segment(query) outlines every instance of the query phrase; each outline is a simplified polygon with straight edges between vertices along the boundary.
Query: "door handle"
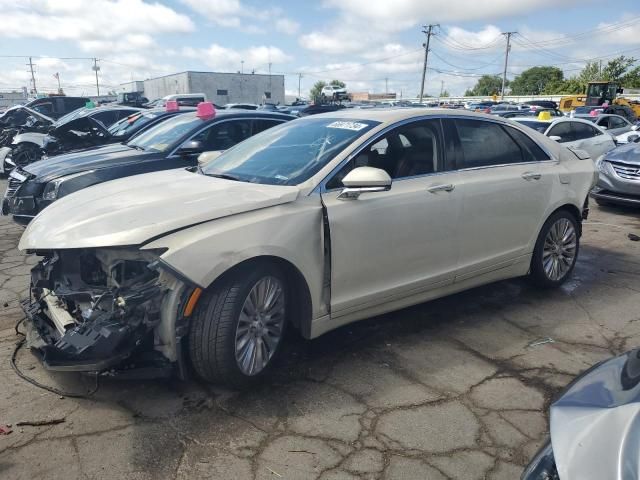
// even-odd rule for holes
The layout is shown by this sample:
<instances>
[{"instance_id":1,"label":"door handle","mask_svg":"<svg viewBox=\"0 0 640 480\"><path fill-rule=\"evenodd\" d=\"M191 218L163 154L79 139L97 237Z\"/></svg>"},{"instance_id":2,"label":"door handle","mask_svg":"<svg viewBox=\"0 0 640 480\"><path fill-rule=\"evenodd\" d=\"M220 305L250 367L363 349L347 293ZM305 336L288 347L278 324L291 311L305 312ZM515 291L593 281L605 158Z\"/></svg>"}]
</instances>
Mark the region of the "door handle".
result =
<instances>
[{"instance_id":1,"label":"door handle","mask_svg":"<svg viewBox=\"0 0 640 480\"><path fill-rule=\"evenodd\" d=\"M540 173L532 172L526 172L522 174L522 178L528 181L533 180L538 180L541 178L541 174Z\"/></svg>"},{"instance_id":2,"label":"door handle","mask_svg":"<svg viewBox=\"0 0 640 480\"><path fill-rule=\"evenodd\" d=\"M452 184L443 184L439 185L435 185L426 189L430 193L436 193L442 191L450 192L454 190L455 186Z\"/></svg>"}]
</instances>

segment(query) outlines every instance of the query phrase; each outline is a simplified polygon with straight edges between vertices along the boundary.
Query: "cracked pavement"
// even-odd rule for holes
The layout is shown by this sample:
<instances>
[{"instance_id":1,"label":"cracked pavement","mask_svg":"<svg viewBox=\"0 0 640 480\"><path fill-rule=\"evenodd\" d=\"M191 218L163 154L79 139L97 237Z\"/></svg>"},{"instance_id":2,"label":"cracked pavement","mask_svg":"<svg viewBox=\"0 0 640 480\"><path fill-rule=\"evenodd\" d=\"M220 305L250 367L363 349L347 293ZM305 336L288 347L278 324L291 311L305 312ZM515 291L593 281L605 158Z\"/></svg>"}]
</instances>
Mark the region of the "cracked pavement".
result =
<instances>
[{"instance_id":1,"label":"cracked pavement","mask_svg":"<svg viewBox=\"0 0 640 480\"><path fill-rule=\"evenodd\" d=\"M3 216L0 220L0 424L12 424L13 433L0 436L0 477L10 479L189 479L194 478L281 479L516 479L548 434L548 405L573 377L597 362L640 345L640 243L629 240L628 233L640 234L640 210L594 207L584 229L582 248L573 278L557 291L539 291L521 279L501 282L347 326L313 341L304 341L292 332L270 381L252 391L238 392L194 381L131 381L101 380L98 392L88 400L63 397L40 390L17 377L8 363L17 341L13 325L22 317L17 301L27 295L28 271L35 259L23 256L16 248L22 229ZM66 391L83 392L93 387L92 380L73 374L51 374L44 371L29 351L20 350L17 363L28 376ZM15 426L20 421L65 418L63 423L46 426Z\"/></svg>"}]
</instances>

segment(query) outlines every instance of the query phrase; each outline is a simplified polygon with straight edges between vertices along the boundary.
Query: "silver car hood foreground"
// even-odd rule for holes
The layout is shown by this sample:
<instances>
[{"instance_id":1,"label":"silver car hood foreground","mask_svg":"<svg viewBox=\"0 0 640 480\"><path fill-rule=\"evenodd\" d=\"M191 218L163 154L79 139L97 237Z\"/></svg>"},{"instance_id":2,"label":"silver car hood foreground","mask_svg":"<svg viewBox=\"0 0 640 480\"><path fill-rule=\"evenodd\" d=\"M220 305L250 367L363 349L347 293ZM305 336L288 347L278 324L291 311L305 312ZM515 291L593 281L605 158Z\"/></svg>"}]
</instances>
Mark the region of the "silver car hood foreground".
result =
<instances>
[{"instance_id":1,"label":"silver car hood foreground","mask_svg":"<svg viewBox=\"0 0 640 480\"><path fill-rule=\"evenodd\" d=\"M551 408L551 440L557 468L561 480L581 479L631 480L640 478L640 350L637 349L597 365L575 381Z\"/></svg>"},{"instance_id":2,"label":"silver car hood foreground","mask_svg":"<svg viewBox=\"0 0 640 480\"><path fill-rule=\"evenodd\" d=\"M264 185L214 178L179 169L128 177L87 188L56 201L30 222L20 241L19 249L59 249L133 245L139 245L150 239L196 224L240 213L290 202L297 198L299 191L297 187Z\"/></svg>"}]
</instances>

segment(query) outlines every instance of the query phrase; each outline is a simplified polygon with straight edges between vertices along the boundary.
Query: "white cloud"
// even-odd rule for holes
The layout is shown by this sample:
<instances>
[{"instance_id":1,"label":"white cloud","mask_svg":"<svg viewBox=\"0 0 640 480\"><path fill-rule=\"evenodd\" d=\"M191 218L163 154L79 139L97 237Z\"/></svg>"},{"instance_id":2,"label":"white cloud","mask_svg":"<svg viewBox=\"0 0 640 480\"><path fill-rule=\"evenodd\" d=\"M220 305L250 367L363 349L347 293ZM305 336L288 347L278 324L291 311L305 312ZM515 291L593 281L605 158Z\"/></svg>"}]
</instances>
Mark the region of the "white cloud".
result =
<instances>
[{"instance_id":1,"label":"white cloud","mask_svg":"<svg viewBox=\"0 0 640 480\"><path fill-rule=\"evenodd\" d=\"M278 48L273 46L255 46L242 50L237 50L225 47L218 44L212 44L208 48L202 49L187 47L182 49L181 56L196 59L211 68L218 71L238 71L242 68L240 63L244 60L244 72L249 72L254 69L257 71L267 71L269 63L276 64L283 64L291 61L292 57L288 55Z\"/></svg>"},{"instance_id":2,"label":"white cloud","mask_svg":"<svg viewBox=\"0 0 640 480\"><path fill-rule=\"evenodd\" d=\"M237 29L245 33L256 34L265 34L269 25L273 23L277 31L288 34L295 34L299 27L298 23L283 16L283 10L278 7L252 8L238 0L180 0L187 6L210 21L220 26ZM267 23L267 25L259 26L250 24L246 22L258 22Z\"/></svg>"},{"instance_id":3,"label":"white cloud","mask_svg":"<svg viewBox=\"0 0 640 480\"><path fill-rule=\"evenodd\" d=\"M483 48L487 47L496 48L504 48L501 32L501 29L493 25L488 25L479 31L469 31L455 26L448 29L444 39L447 44L460 48Z\"/></svg>"},{"instance_id":4,"label":"white cloud","mask_svg":"<svg viewBox=\"0 0 640 480\"><path fill-rule=\"evenodd\" d=\"M300 25L299 23L289 19L285 18L281 18L275 21L275 26L276 30L280 32L288 35L292 35L298 32Z\"/></svg>"},{"instance_id":5,"label":"white cloud","mask_svg":"<svg viewBox=\"0 0 640 480\"><path fill-rule=\"evenodd\" d=\"M189 32L194 30L195 26L188 17L158 3L148 3L142 0L94 0L90 2L81 0L67 0L60 2L41 0L25 0L20 3L8 0L0 0L0 8L2 12L3 25L0 31L0 36L15 38L39 38L49 40L64 40L77 41L82 50L93 53L94 49L100 52L115 46L123 50L132 50L152 46L152 35L173 32Z\"/></svg>"},{"instance_id":6,"label":"white cloud","mask_svg":"<svg viewBox=\"0 0 640 480\"><path fill-rule=\"evenodd\" d=\"M383 1L359 0L325 0L324 7L332 9L336 9L348 16L355 16L374 23L376 28L382 28L388 31L400 31L424 22L459 22L501 18L529 13L551 8L556 12L561 8L579 4L581 0L493 0L489 2L474 0L405 0Z\"/></svg>"}]
</instances>

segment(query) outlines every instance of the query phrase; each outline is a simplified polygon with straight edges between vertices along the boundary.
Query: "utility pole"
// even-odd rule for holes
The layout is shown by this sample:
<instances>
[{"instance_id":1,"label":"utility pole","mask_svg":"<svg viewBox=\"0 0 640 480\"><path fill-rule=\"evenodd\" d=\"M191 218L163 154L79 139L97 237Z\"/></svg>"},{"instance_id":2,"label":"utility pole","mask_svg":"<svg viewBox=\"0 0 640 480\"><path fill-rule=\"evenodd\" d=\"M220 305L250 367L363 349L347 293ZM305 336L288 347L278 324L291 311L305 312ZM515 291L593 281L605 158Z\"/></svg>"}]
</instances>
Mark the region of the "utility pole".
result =
<instances>
[{"instance_id":1,"label":"utility pole","mask_svg":"<svg viewBox=\"0 0 640 480\"><path fill-rule=\"evenodd\" d=\"M29 57L29 62L28 66L30 67L30 70L33 88L34 93L37 95L37 90L35 77L34 72L34 66L32 62L32 57Z\"/></svg>"},{"instance_id":2,"label":"utility pole","mask_svg":"<svg viewBox=\"0 0 640 480\"><path fill-rule=\"evenodd\" d=\"M241 74L243 74L244 68L243 69L244 65L244 60L241 60Z\"/></svg>"},{"instance_id":3,"label":"utility pole","mask_svg":"<svg viewBox=\"0 0 640 480\"><path fill-rule=\"evenodd\" d=\"M507 41L506 43L505 58L503 74L502 83L501 96L501 100L505 99L504 98L506 79L508 60L510 49L510 37L518 32L504 32L501 34L506 35Z\"/></svg>"},{"instance_id":4,"label":"utility pole","mask_svg":"<svg viewBox=\"0 0 640 480\"><path fill-rule=\"evenodd\" d=\"M298 77L298 99L302 98L301 97L301 80L303 76L300 72L298 75L299 79Z\"/></svg>"},{"instance_id":5,"label":"utility pole","mask_svg":"<svg viewBox=\"0 0 640 480\"><path fill-rule=\"evenodd\" d=\"M94 66L91 68L94 70L95 74L96 82L97 96L100 96L99 83L98 74L98 70L99 72L100 68L97 64L97 58L93 57L94 62Z\"/></svg>"},{"instance_id":6,"label":"utility pole","mask_svg":"<svg viewBox=\"0 0 640 480\"><path fill-rule=\"evenodd\" d=\"M441 80L441 87L439 96L439 100L441 98L444 90L444 82L445 81Z\"/></svg>"},{"instance_id":7,"label":"utility pole","mask_svg":"<svg viewBox=\"0 0 640 480\"><path fill-rule=\"evenodd\" d=\"M431 36L434 35L433 30L435 27L439 27L439 24L429 24L431 25L424 26L422 32L426 34L427 40L425 44L422 45L425 47L425 55L423 68L419 102L421 103L424 95L424 90L425 80L428 58L430 39Z\"/></svg>"}]
</instances>

